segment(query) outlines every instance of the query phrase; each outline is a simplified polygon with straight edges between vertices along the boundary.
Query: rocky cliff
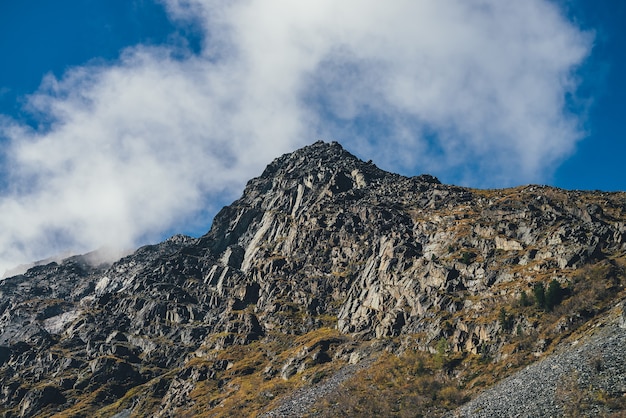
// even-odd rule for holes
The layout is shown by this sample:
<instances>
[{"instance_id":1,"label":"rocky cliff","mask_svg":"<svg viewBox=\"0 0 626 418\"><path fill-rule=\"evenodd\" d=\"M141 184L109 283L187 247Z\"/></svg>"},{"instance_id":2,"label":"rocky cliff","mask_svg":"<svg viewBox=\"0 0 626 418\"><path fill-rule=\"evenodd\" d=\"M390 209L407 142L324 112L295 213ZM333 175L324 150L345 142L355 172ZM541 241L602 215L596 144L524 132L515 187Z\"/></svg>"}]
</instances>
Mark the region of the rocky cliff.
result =
<instances>
[{"instance_id":1,"label":"rocky cliff","mask_svg":"<svg viewBox=\"0 0 626 418\"><path fill-rule=\"evenodd\" d=\"M181 236L139 250L110 265L95 265L91 255L71 257L61 262L38 266L0 283L0 412L7 416L222 416L264 413L275 416L288 400L320 411L321 384L336 392L353 373L386 365L387 353L401 359L409 353L424 353L432 374L463 393L451 401L403 407L391 414L443 413L468 400L488 385L560 347L559 343L586 330L585 325L609 316L610 309L624 297L624 261L626 257L626 194L570 191L541 186L529 186L500 190L478 190L446 185L429 175L408 178L384 171L349 154L339 144L319 142L274 160L259 177L249 181L241 198L219 212L207 234L197 239ZM625 390L618 383L605 391L608 398L617 400ZM602 405L608 411L620 405ZM305 413L291 409L285 415Z\"/></svg>"}]
</instances>

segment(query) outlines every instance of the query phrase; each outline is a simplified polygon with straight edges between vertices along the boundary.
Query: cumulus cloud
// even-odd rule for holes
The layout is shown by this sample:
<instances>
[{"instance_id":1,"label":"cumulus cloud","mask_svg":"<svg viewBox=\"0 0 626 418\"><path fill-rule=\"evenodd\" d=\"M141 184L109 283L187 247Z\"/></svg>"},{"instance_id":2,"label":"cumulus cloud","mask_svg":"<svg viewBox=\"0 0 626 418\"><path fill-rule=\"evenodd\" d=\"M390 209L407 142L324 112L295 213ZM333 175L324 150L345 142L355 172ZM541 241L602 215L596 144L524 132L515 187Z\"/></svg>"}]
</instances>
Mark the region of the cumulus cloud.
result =
<instances>
[{"instance_id":1,"label":"cumulus cloud","mask_svg":"<svg viewBox=\"0 0 626 418\"><path fill-rule=\"evenodd\" d=\"M568 155L582 135L577 116L568 113L567 96L576 92L574 72L589 52L592 39L567 21L552 2L535 0L521 2L445 0L431 1L320 0L304 2L256 0L227 2L208 0L161 0L173 20L182 25L196 25L204 32L202 49L197 55L173 46L127 48L116 63L87 65L71 69L59 79L48 75L26 104L40 125L36 129L4 117L0 122L0 135L5 138L1 167L8 182L0 198L0 269L70 249L79 252L107 245L130 247L184 224L215 201L231 198L274 157L319 138L339 140L350 150L385 167L408 174L429 172L476 185L499 186L545 179L558 162Z\"/></svg>"}]
</instances>

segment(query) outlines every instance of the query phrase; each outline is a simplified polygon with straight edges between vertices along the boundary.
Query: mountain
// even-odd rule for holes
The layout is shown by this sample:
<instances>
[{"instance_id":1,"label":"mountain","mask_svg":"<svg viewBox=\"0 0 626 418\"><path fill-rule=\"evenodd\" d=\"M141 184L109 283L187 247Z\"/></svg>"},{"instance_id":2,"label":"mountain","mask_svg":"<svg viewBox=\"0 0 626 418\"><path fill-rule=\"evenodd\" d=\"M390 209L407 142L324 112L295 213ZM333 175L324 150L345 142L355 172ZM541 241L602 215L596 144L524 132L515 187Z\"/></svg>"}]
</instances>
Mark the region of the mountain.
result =
<instances>
[{"instance_id":1,"label":"mountain","mask_svg":"<svg viewBox=\"0 0 626 418\"><path fill-rule=\"evenodd\" d=\"M260 176L249 181L240 199L218 212L208 233L199 238L177 235L159 244L145 246L111 264L96 265L88 254L42 265L0 282L0 412L6 417L44 416L161 417L202 416L435 416L558 415L611 414L626 410L626 366L623 355L626 248L626 193L565 191L540 185L498 190L479 190L447 185L428 175L408 178L382 170L351 155L337 143L318 142L272 161Z\"/></svg>"}]
</instances>

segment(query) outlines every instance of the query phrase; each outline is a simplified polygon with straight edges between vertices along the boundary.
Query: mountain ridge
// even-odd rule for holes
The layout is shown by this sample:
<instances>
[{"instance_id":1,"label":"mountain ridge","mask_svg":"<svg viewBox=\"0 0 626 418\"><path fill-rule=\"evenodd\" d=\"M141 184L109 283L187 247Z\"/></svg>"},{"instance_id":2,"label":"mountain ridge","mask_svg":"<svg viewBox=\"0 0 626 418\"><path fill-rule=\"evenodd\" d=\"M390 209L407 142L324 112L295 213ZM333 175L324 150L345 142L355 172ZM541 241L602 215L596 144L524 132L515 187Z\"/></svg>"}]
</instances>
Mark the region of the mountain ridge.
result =
<instances>
[{"instance_id":1,"label":"mountain ridge","mask_svg":"<svg viewBox=\"0 0 626 418\"><path fill-rule=\"evenodd\" d=\"M161 243L143 247L108 266L92 266L79 256L35 268L0 282L0 411L7 416L109 416L119 413L135 416L223 415L269 413L298 389L330 382L351 364L363 364L362 373L372 373L372 367L417 356L437 382L435 393L443 393L440 404L423 399L410 411L440 415L465 401L490 382L475 374L488 369L500 378L552 351L560 342L604 315L624 297L626 246L626 193L569 191L534 185L498 190L480 190L442 184L430 175L408 177L386 172L351 155L337 143L319 142L274 159L259 177L249 180L241 197L217 213L209 231L199 239L177 235ZM543 306L533 298L539 288L558 299ZM612 386L606 397L618 399L624 387ZM376 395L363 393L366 400Z\"/></svg>"}]
</instances>

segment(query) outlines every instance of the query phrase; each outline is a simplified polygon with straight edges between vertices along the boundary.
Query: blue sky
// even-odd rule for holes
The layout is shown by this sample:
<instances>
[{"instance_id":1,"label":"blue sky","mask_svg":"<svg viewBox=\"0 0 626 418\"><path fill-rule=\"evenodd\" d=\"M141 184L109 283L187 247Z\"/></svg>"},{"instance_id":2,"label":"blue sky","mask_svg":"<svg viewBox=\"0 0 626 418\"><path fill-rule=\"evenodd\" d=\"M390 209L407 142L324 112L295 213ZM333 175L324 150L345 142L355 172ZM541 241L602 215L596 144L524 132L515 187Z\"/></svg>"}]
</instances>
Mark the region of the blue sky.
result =
<instances>
[{"instance_id":1,"label":"blue sky","mask_svg":"<svg viewBox=\"0 0 626 418\"><path fill-rule=\"evenodd\" d=\"M105 245L128 248L178 232L200 235L207 230L214 212L240 195L246 180L258 174L271 159L321 138L340 141L349 151L386 169L408 175L432 173L445 182L476 187L503 187L536 182L571 189L626 190L622 159L626 151L624 97L626 5L620 1L532 0L521 2L441 0L436 2L352 0L218 2L213 0L58 0L24 0L0 3L0 210L0 271L13 265L64 252L82 252Z\"/></svg>"},{"instance_id":2,"label":"blue sky","mask_svg":"<svg viewBox=\"0 0 626 418\"><path fill-rule=\"evenodd\" d=\"M553 178L545 179L548 184L570 189L618 191L626 191L626 173L624 169L624 155L626 155L626 126L623 122L626 118L626 56L625 52L626 42L626 3L619 1L581 1L568 2L564 10L576 24L595 33L595 42L590 56L583 64L580 70L581 86L581 96L590 100L588 113L581 116L585 121L587 134L578 145L576 152L559 166Z\"/></svg>"}]
</instances>

